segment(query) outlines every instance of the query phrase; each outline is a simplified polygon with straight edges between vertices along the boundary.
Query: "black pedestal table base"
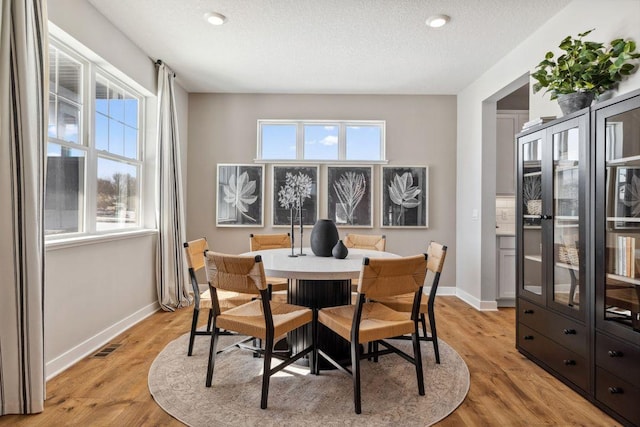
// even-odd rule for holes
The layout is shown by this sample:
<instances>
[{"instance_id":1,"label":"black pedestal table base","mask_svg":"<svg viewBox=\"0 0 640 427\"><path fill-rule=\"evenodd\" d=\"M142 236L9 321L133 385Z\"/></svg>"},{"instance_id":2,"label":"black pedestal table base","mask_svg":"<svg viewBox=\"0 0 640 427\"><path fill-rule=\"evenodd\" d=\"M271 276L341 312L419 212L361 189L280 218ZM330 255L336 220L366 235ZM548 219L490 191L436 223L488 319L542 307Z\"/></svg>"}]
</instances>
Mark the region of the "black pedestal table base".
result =
<instances>
[{"instance_id":1,"label":"black pedestal table base","mask_svg":"<svg viewBox=\"0 0 640 427\"><path fill-rule=\"evenodd\" d=\"M298 279L292 281L288 294L288 302L294 304L316 309L351 304L351 280L302 280ZM348 342L319 323L319 348L338 361L350 360L350 347ZM312 328L311 324L308 324L288 334L288 339L294 354L311 344ZM333 365L320 358L319 363L319 369L334 369ZM308 365L309 359L306 355L296 363Z\"/></svg>"}]
</instances>

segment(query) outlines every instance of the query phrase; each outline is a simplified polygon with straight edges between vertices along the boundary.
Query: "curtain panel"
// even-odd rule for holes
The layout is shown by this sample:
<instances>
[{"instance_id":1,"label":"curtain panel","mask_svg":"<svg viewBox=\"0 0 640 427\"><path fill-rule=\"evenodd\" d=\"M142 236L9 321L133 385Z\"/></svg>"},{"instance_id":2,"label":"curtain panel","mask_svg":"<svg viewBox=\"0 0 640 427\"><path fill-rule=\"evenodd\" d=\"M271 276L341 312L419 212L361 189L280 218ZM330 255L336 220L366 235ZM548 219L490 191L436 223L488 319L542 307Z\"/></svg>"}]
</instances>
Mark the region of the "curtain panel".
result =
<instances>
[{"instance_id":1,"label":"curtain panel","mask_svg":"<svg viewBox=\"0 0 640 427\"><path fill-rule=\"evenodd\" d=\"M48 66L46 0L1 0L0 5L0 415L37 413L43 411L45 390L44 385L43 325L44 242L43 229L44 173L48 95Z\"/></svg>"},{"instance_id":2,"label":"curtain panel","mask_svg":"<svg viewBox=\"0 0 640 427\"><path fill-rule=\"evenodd\" d=\"M157 93L158 103L158 139L157 150L158 156L156 221L159 232L156 254L156 273L158 300L163 310L170 311L191 304L191 298L187 285L187 270L183 246L186 239L180 152L180 145L174 89L175 74L162 62L158 60L158 89Z\"/></svg>"}]
</instances>

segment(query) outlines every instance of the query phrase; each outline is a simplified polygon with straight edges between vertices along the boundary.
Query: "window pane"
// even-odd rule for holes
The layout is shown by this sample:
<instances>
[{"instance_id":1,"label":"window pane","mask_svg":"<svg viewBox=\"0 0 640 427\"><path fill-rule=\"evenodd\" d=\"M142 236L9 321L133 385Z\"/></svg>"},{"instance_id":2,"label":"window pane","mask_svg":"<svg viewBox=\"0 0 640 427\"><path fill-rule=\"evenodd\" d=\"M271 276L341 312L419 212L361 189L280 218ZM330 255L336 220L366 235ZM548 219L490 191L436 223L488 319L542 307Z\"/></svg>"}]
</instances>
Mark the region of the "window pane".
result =
<instances>
[{"instance_id":1,"label":"window pane","mask_svg":"<svg viewBox=\"0 0 640 427\"><path fill-rule=\"evenodd\" d=\"M346 160L381 160L381 126L346 126Z\"/></svg>"},{"instance_id":2,"label":"window pane","mask_svg":"<svg viewBox=\"0 0 640 427\"><path fill-rule=\"evenodd\" d=\"M114 154L120 155L124 155L124 128L123 124L119 122L109 118L109 147L108 151Z\"/></svg>"},{"instance_id":3,"label":"window pane","mask_svg":"<svg viewBox=\"0 0 640 427\"><path fill-rule=\"evenodd\" d=\"M108 151L109 147L109 121L107 117L99 113L97 113L95 117L95 143L96 149L101 150Z\"/></svg>"},{"instance_id":4,"label":"window pane","mask_svg":"<svg viewBox=\"0 0 640 427\"><path fill-rule=\"evenodd\" d=\"M116 88L109 88L109 116L120 121L124 121L124 97L122 92Z\"/></svg>"},{"instance_id":5,"label":"window pane","mask_svg":"<svg viewBox=\"0 0 640 427\"><path fill-rule=\"evenodd\" d=\"M138 153L137 138L138 134L137 129L132 128L128 126L124 126L124 156L133 159L138 159Z\"/></svg>"},{"instance_id":6,"label":"window pane","mask_svg":"<svg viewBox=\"0 0 640 427\"><path fill-rule=\"evenodd\" d=\"M77 106L59 99L58 100L58 111L57 109L58 121L57 136L58 138L69 142L78 143L80 114L80 108Z\"/></svg>"},{"instance_id":7,"label":"window pane","mask_svg":"<svg viewBox=\"0 0 640 427\"><path fill-rule=\"evenodd\" d=\"M45 235L83 231L84 205L84 185L85 153L81 150L70 149L54 143L47 143L47 165L45 199Z\"/></svg>"},{"instance_id":8,"label":"window pane","mask_svg":"<svg viewBox=\"0 0 640 427\"><path fill-rule=\"evenodd\" d=\"M95 105L96 111L103 114L108 115L108 88L107 83L96 77L96 86L95 90L96 94Z\"/></svg>"},{"instance_id":9,"label":"window pane","mask_svg":"<svg viewBox=\"0 0 640 427\"><path fill-rule=\"evenodd\" d=\"M329 160L338 159L338 135L339 127L336 125L304 125L304 159L314 159Z\"/></svg>"},{"instance_id":10,"label":"window pane","mask_svg":"<svg viewBox=\"0 0 640 427\"><path fill-rule=\"evenodd\" d=\"M264 124L261 126L262 138L262 159L296 159L296 124Z\"/></svg>"},{"instance_id":11,"label":"window pane","mask_svg":"<svg viewBox=\"0 0 640 427\"><path fill-rule=\"evenodd\" d=\"M120 162L102 158L98 158L97 193L97 205L96 230L101 231L137 226L139 222L138 184L137 179L139 169L135 166Z\"/></svg>"},{"instance_id":12,"label":"window pane","mask_svg":"<svg viewBox=\"0 0 640 427\"><path fill-rule=\"evenodd\" d=\"M48 136L50 137L57 138L56 113L56 99L55 95L51 94L49 96L49 105Z\"/></svg>"},{"instance_id":13,"label":"window pane","mask_svg":"<svg viewBox=\"0 0 640 427\"><path fill-rule=\"evenodd\" d=\"M81 96L81 83L82 65L67 55L61 52L58 52L58 65L57 69L58 75L58 83L57 94L75 102L80 102Z\"/></svg>"},{"instance_id":14,"label":"window pane","mask_svg":"<svg viewBox=\"0 0 640 427\"><path fill-rule=\"evenodd\" d=\"M125 124L134 128L138 128L138 100L129 94L125 94L124 107L125 116L124 120Z\"/></svg>"}]
</instances>

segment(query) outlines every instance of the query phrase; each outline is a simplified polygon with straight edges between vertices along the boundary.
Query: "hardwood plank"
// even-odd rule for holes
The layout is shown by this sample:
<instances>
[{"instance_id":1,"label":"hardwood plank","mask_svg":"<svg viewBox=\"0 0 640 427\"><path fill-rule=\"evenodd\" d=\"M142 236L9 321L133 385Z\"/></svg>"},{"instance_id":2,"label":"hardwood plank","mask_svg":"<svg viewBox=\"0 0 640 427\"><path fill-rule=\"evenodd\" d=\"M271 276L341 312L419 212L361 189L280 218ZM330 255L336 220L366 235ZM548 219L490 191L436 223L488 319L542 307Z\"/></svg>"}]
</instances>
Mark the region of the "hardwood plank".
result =
<instances>
[{"instance_id":1,"label":"hardwood plank","mask_svg":"<svg viewBox=\"0 0 640 427\"><path fill-rule=\"evenodd\" d=\"M469 367L471 378L470 390L466 399L454 413L440 422L438 426L477 426L498 425L521 426L538 425L607 426L618 425L615 421L572 390L520 354L515 348L515 310L508 308L493 312L480 312L455 297L438 297L436 301L436 315L439 336L459 352ZM122 345L105 359L87 357L47 383L47 399L44 413L30 416L8 415L0 418L0 426L105 425L135 425L178 426L183 425L164 412L152 399L147 389L147 373L154 358L169 342L188 331L192 312L189 308L172 313L157 312L112 341ZM206 317L202 315L201 324L205 325Z\"/></svg>"}]
</instances>

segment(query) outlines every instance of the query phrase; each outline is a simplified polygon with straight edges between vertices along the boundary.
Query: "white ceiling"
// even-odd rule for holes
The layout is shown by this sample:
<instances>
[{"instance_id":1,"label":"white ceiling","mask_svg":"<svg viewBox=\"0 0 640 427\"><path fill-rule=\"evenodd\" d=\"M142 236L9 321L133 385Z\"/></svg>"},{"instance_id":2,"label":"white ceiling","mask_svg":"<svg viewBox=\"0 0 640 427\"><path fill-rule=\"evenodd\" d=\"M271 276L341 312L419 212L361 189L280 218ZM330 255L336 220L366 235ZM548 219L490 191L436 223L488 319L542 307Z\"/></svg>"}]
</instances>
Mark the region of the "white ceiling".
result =
<instances>
[{"instance_id":1,"label":"white ceiling","mask_svg":"<svg viewBox=\"0 0 640 427\"><path fill-rule=\"evenodd\" d=\"M87 0L153 59L161 59L177 73L179 82L188 92L382 94L457 94L566 5L569 0L214 0ZM427 27L424 22L428 16L440 13L451 15L451 22L438 30ZM207 23L202 16L211 10L227 16L226 24L217 28Z\"/></svg>"}]
</instances>

